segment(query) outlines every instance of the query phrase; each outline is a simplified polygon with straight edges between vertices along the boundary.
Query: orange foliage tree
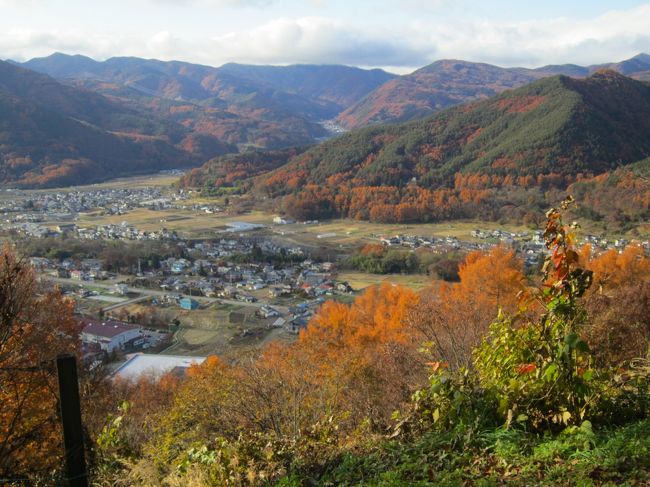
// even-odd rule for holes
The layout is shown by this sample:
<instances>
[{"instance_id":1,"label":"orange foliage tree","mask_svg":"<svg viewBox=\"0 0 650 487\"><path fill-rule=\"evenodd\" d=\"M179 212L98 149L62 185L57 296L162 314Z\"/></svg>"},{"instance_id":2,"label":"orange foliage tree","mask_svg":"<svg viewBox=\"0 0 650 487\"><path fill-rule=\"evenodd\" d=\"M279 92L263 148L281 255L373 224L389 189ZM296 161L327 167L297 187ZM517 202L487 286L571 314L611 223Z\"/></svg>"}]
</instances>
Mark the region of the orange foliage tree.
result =
<instances>
[{"instance_id":1,"label":"orange foliage tree","mask_svg":"<svg viewBox=\"0 0 650 487\"><path fill-rule=\"evenodd\" d=\"M638 283L650 280L650 259L646 256L642 247L638 245L629 245L620 253L614 248L595 256L591 245L585 245L581 251L581 257L589 270L593 271L595 285L592 292L602 289L611 289L619 287L627 283L634 282Z\"/></svg>"},{"instance_id":2,"label":"orange foliage tree","mask_svg":"<svg viewBox=\"0 0 650 487\"><path fill-rule=\"evenodd\" d=\"M28 264L16 258L10 250L5 247L0 256L0 477L32 477L40 475L51 475L61 466L62 440L58 422L55 364L56 354L77 351L79 329L73 317L73 302L63 298L58 291L45 292L40 289Z\"/></svg>"},{"instance_id":3,"label":"orange foliage tree","mask_svg":"<svg viewBox=\"0 0 650 487\"><path fill-rule=\"evenodd\" d=\"M329 301L322 306L292 345L272 344L265 349L259 359L242 368L241 384L246 384L246 398L240 409L246 416L246 422L253 423L254 428L292 437L298 436L311 425L327 423L330 418L336 418L343 431L358 426L363 419L371 418L377 424L385 424L391 412L408 399L415 383L427 376L415 350L414 335L409 328L407 317L410 311L418 302L418 295L406 287L386 285L369 288L350 305Z\"/></svg>"},{"instance_id":4,"label":"orange foliage tree","mask_svg":"<svg viewBox=\"0 0 650 487\"><path fill-rule=\"evenodd\" d=\"M367 418L377 427L388 425L391 412L408 401L413 390L426 379L426 367L417 355L414 335L408 328L407 316L418 301L418 295L409 289L397 286L371 287L350 306L331 301L324 304L293 344L272 343L265 347L258 358L239 358L237 365L228 365L218 360L211 360L191 370L188 378L179 387L170 407L151 416L151 437L145 450L158 462L164 463L201 438L237 438L240 432L271 434L278 438L299 438L318 425L327 425L333 419L342 435L356 428Z\"/></svg>"},{"instance_id":5,"label":"orange foliage tree","mask_svg":"<svg viewBox=\"0 0 650 487\"><path fill-rule=\"evenodd\" d=\"M525 288L526 280L522 271L522 264L516 257L514 251L498 246L487 253L473 252L469 254L459 268L460 283L440 283L424 292L420 304L415 310L410 319L414 328L418 330L421 338L429 342L434 358L448 362L452 368L471 366L471 350L478 345L487 332L490 323L500 309L510 313L518 308L517 294Z\"/></svg>"},{"instance_id":6,"label":"orange foliage tree","mask_svg":"<svg viewBox=\"0 0 650 487\"><path fill-rule=\"evenodd\" d=\"M620 252L612 249L595 256L590 245L586 245L581 251L581 259L592 272L595 285L588 292L584 299L584 306L590 318L585 328L586 339L595 351L595 358L600 365L620 366L623 362L645 355L650 348L650 315L648 311L650 304L650 258L645 253L642 247L637 245L630 245Z\"/></svg>"}]
</instances>

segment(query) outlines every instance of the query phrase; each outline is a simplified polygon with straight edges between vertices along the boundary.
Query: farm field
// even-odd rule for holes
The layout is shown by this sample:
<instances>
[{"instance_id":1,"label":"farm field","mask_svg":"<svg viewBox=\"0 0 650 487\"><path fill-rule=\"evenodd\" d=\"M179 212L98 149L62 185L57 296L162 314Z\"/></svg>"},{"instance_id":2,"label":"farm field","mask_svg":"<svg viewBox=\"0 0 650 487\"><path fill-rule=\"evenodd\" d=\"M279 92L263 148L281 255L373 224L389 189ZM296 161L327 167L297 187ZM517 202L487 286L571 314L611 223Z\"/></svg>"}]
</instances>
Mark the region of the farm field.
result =
<instances>
[{"instance_id":1,"label":"farm field","mask_svg":"<svg viewBox=\"0 0 650 487\"><path fill-rule=\"evenodd\" d=\"M515 232L531 229L521 225L502 225L496 222L466 221L458 221L424 224L385 224L345 219L336 219L308 225L299 223L286 225L277 225L272 223L274 214L260 211L252 211L241 215L199 213L190 209L153 210L144 208L139 208L122 215L107 215L97 212L81 214L77 223L79 226L92 225L120 224L126 222L142 230L149 231L159 230L163 227L191 237L214 237L215 233L227 229L227 223L242 222L266 225L264 229L253 231L246 234L267 235L293 244L316 248L328 248L349 249L360 244L385 236L404 234L445 237L450 236L465 240L472 240L471 231L477 228L491 230L499 228Z\"/></svg>"},{"instance_id":2,"label":"farm field","mask_svg":"<svg viewBox=\"0 0 650 487\"><path fill-rule=\"evenodd\" d=\"M157 231L163 228L175 231L184 236L193 238L208 237L214 237L216 233L227 229L226 224L239 221L254 223L269 224L272 217L259 212L242 215L223 215L202 213L189 209L152 210L145 208L138 208L125 214L119 215L110 215L96 212L81 214L77 222L77 226L118 225L125 221L143 231Z\"/></svg>"},{"instance_id":3,"label":"farm field","mask_svg":"<svg viewBox=\"0 0 650 487\"><path fill-rule=\"evenodd\" d=\"M169 187L173 184L178 181L178 176L167 174L152 174L148 175L144 175L121 178L114 179L99 183L94 184L59 188L52 188L40 190L31 190L35 192L48 192L59 191L63 192L70 191L89 191L103 189L132 189L158 187Z\"/></svg>"},{"instance_id":4,"label":"farm field","mask_svg":"<svg viewBox=\"0 0 650 487\"><path fill-rule=\"evenodd\" d=\"M513 232L532 231L530 226L471 220L463 220L418 224L386 224L346 219L335 219L307 225L300 223L277 225L272 222L274 214L258 210L236 215L224 213L207 214L190 209L153 210L144 208L139 208L122 215L106 215L99 212L81 214L77 223L79 227L111 224L118 225L125 221L143 231L157 231L164 228L178 232L179 236L187 238L211 238L227 235L228 223L241 222L265 225L262 229L244 232L233 232L236 234L265 237L284 245L303 247L307 250L319 251L322 257L328 260L335 260L337 255L353 253L359 246L372 242L376 242L379 238L398 234L443 237L449 236L468 241L478 241L470 235L473 230L478 229L490 231L498 229ZM629 239L647 239L650 235L650 223L637 227L634 232L628 232L624 234L610 234L597 223L587 222L578 234L604 234L611 238L625 237Z\"/></svg>"},{"instance_id":5,"label":"farm field","mask_svg":"<svg viewBox=\"0 0 650 487\"><path fill-rule=\"evenodd\" d=\"M434 281L431 277L423 274L414 274L410 275L400 274L372 274L355 271L347 271L338 273L338 280L343 281L347 281L353 289L358 291L370 286L385 283L397 284L409 287L417 291L421 290L431 285Z\"/></svg>"},{"instance_id":6,"label":"farm field","mask_svg":"<svg viewBox=\"0 0 650 487\"><path fill-rule=\"evenodd\" d=\"M272 227L275 232L281 232L287 238L305 244L313 246L330 246L348 249L370 241L375 241L381 237L402 234L444 237L451 236L466 240L474 240L470 232L476 228L489 229L505 228L511 231L523 231L528 229L524 226L502 225L495 222L462 221L425 224L386 224L344 219L337 219L322 222L316 225L292 224Z\"/></svg>"}]
</instances>

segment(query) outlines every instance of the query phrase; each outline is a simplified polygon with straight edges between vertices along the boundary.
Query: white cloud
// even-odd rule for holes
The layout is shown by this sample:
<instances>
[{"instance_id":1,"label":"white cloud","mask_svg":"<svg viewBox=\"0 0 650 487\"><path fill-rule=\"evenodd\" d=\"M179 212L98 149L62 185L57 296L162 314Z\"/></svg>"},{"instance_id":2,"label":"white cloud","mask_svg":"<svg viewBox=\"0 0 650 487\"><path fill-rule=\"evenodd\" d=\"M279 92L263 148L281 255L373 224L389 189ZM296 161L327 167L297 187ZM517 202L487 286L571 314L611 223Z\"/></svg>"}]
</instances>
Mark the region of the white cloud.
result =
<instances>
[{"instance_id":1,"label":"white cloud","mask_svg":"<svg viewBox=\"0 0 650 487\"><path fill-rule=\"evenodd\" d=\"M129 41L118 37L98 34L92 34L82 31L37 31L22 29L11 29L0 33L0 57L18 60L24 60L34 57L49 55L53 52L58 51L72 54L77 53L88 55L100 59L126 53L129 45Z\"/></svg>"},{"instance_id":2,"label":"white cloud","mask_svg":"<svg viewBox=\"0 0 650 487\"><path fill-rule=\"evenodd\" d=\"M370 66L379 65L413 66L425 63L431 53L429 47L424 46L420 49L403 40L401 35L392 35L386 32L373 32L355 28L339 20L317 17L306 17L296 19L284 18L276 19L261 26L241 32L232 32L217 36L212 39L212 46L216 52L221 52L231 61L262 63L318 63L331 64L335 63Z\"/></svg>"},{"instance_id":3,"label":"white cloud","mask_svg":"<svg viewBox=\"0 0 650 487\"><path fill-rule=\"evenodd\" d=\"M427 45L436 45L441 57L453 57L494 63L508 66L517 65L535 66L553 63L568 63L589 64L623 59L644 50L650 51L650 33L647 27L650 23L650 4L625 11L611 11L592 19L575 21L564 18L536 21L500 23L496 22L456 22L440 25L433 29L421 23L413 28L418 33L415 42Z\"/></svg>"},{"instance_id":4,"label":"white cloud","mask_svg":"<svg viewBox=\"0 0 650 487\"><path fill-rule=\"evenodd\" d=\"M650 4L632 9L608 12L595 18L576 21L561 18L521 22L469 21L459 19L431 20L427 17L407 25L380 27L323 17L277 18L249 28L217 33L210 38L189 38L174 31L172 27L157 33L122 35L75 30L45 31L15 29L0 30L0 58L25 59L58 51L84 54L100 59L117 55L128 55L166 59L176 59L213 65L219 65L229 61L277 64L302 63L339 63L352 65L393 67L401 72L424 65L437 59L454 58L487 62L505 66L521 65L532 66L555 63L589 64L621 60L643 51L650 52ZM251 5L261 0L175 0L182 2L207 2Z\"/></svg>"}]
</instances>

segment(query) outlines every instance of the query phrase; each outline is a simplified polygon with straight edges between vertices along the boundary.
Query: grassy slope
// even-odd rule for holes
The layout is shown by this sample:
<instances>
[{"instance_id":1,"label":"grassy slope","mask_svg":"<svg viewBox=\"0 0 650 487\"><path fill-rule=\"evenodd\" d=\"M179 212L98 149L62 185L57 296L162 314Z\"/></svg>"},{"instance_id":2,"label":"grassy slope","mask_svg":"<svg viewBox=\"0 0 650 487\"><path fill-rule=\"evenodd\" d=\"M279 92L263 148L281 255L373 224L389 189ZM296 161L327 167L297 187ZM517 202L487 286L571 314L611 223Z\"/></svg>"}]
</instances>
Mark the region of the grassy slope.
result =
<instances>
[{"instance_id":1,"label":"grassy slope","mask_svg":"<svg viewBox=\"0 0 650 487\"><path fill-rule=\"evenodd\" d=\"M550 437L537 437L520 431L501 429L470 434L466 431L447 433L428 433L408 441L384 441L378 445L368 446L356 452L344 454L314 476L318 485L344 486L360 485L369 486L446 486L469 485L485 486L510 485L547 485L551 486L596 485L647 485L650 480L650 421L646 420L624 426L590 433L587 429ZM299 486L302 472L281 481L278 485Z\"/></svg>"}]
</instances>

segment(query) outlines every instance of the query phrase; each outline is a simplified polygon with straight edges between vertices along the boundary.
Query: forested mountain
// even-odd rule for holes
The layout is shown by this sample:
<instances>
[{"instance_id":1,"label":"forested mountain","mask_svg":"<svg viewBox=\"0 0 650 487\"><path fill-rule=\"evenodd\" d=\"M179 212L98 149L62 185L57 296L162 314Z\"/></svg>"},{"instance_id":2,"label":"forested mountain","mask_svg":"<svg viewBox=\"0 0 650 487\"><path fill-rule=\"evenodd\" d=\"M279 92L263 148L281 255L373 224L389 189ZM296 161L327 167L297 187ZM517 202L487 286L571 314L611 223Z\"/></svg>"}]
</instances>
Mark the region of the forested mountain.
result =
<instances>
[{"instance_id":1,"label":"forested mountain","mask_svg":"<svg viewBox=\"0 0 650 487\"><path fill-rule=\"evenodd\" d=\"M251 188L253 177L275 170L285 164L287 160L291 159L304 152L305 148L289 148L275 151L250 151L239 154L231 154L220 156L209 161L199 168L193 169L182 177L180 181L181 186L185 187L202 188L207 193L219 192L224 194L235 193L242 193Z\"/></svg>"},{"instance_id":2,"label":"forested mountain","mask_svg":"<svg viewBox=\"0 0 650 487\"><path fill-rule=\"evenodd\" d=\"M380 69L364 70L353 67L337 65L302 65L280 66L259 66L230 63L218 68L219 72L231 74L235 76L271 86L276 89L295 94L311 100L316 100L322 103L334 103L340 111L355 103L382 84L397 77Z\"/></svg>"},{"instance_id":3,"label":"forested mountain","mask_svg":"<svg viewBox=\"0 0 650 487\"><path fill-rule=\"evenodd\" d=\"M269 194L294 193L306 183L328 184L335 180L354 186L404 186L426 188L453 187L454 174L482 172L503 177L543 177L603 172L621 162L631 162L647 156L647 86L611 72L582 80L548 75L559 72L582 78L598 67L548 66L536 69L504 68L460 61L439 61L408 76L396 77L382 71L336 66L299 65L282 67L229 64L216 68L187 63L115 57L101 63L85 57L57 54L25 62L26 67L56 76L59 80L3 62L0 68L0 87L4 103L3 134L4 181L38 185L75 183L90 162L109 169L93 170L93 178L196 164L220 155L239 151L306 146L329 134L320 122L340 113L339 120L349 126L424 117L427 113L474 100L431 119L409 125L374 128L349 135L313 149L293 159L286 175L281 169L260 185ZM650 56L640 55L620 63L603 65L638 78L650 74ZM275 168L279 157L272 157L273 163L254 168L249 161L237 161L238 181ZM482 101L478 101L522 84L526 87ZM43 127L43 120L59 116L66 120ZM100 137L119 140L88 144L90 139ZM38 130L26 129L38 115ZM201 181L201 171L194 173L191 181ZM215 174L227 173L231 161ZM59 130L55 138L51 132L53 125ZM240 170L244 165L250 171L247 176ZM361 99L360 103L341 113L347 107ZM38 168L48 166L47 176ZM66 168L57 168L65 158Z\"/></svg>"},{"instance_id":4,"label":"forested mountain","mask_svg":"<svg viewBox=\"0 0 650 487\"><path fill-rule=\"evenodd\" d=\"M195 165L208 158L234 149L214 139L206 139L191 133L183 126L167 121L159 120L111 101L100 95L61 84L50 77L0 61L0 182L25 186L46 186L72 184L100 180L121 175L156 171L162 169Z\"/></svg>"},{"instance_id":5,"label":"forested mountain","mask_svg":"<svg viewBox=\"0 0 650 487\"><path fill-rule=\"evenodd\" d=\"M539 77L523 70L501 68L487 64L453 60L441 60L420 69L411 74L394 79L386 83L337 117L339 123L348 128L357 128L373 124L399 122L422 118L434 112L456 105L474 100L493 96L505 90L521 86L531 82Z\"/></svg>"},{"instance_id":6,"label":"forested mountain","mask_svg":"<svg viewBox=\"0 0 650 487\"><path fill-rule=\"evenodd\" d=\"M599 72L583 80L560 76L550 77L480 102L452 108L425 120L403 124L374 127L353 132L315 147L280 170L300 174L305 183L325 184L332 177L367 185L401 185L411 182L427 187L452 184L455 173L481 173L512 177L553 173L570 175L580 172L599 173L625 163L637 161L650 154L650 85L630 79L611 70Z\"/></svg>"},{"instance_id":7,"label":"forested mountain","mask_svg":"<svg viewBox=\"0 0 650 487\"><path fill-rule=\"evenodd\" d=\"M339 123L348 128L356 128L379 123L389 123L405 121L421 118L451 106L493 96L506 90L524 85L540 78L561 74L574 77L586 77L601 69L608 68L637 79L650 79L650 55L640 54L623 62L584 67L575 65L550 65L535 69L515 68L502 68L488 64L454 60L441 60L420 69L411 74L399 77L389 81L349 108L337 117Z\"/></svg>"},{"instance_id":8,"label":"forested mountain","mask_svg":"<svg viewBox=\"0 0 650 487\"><path fill-rule=\"evenodd\" d=\"M257 148L271 149L312 144L329 133L319 122L330 118L393 76L380 70L365 70L340 66L301 66L277 67L227 65L222 68L135 58L113 58L101 63L87 57L55 54L49 57L30 60L22 66L3 62L0 68L0 90L2 94L2 132L3 182L24 185L46 185L73 184L91 175L94 180L131 173L195 165L222 154Z\"/></svg>"},{"instance_id":9,"label":"forested mountain","mask_svg":"<svg viewBox=\"0 0 650 487\"><path fill-rule=\"evenodd\" d=\"M28 68L103 94L119 102L155 112L157 116L179 123L198 133L216 137L221 141L245 147L251 146L271 149L312 143L329 134L318 122L335 117L343 110L395 75L379 70L366 70L343 66L324 66L302 65L281 67L228 64L220 68L175 61L167 62L128 57L118 57L99 62L83 56L70 56L58 53L45 58L33 59L23 64Z\"/></svg>"},{"instance_id":10,"label":"forested mountain","mask_svg":"<svg viewBox=\"0 0 650 487\"><path fill-rule=\"evenodd\" d=\"M245 95L257 97L258 108L264 108L264 103L269 103L272 108L276 102L286 103L285 109L301 109L311 116L319 118L345 108L396 75L377 69L370 70L338 65L315 65L261 66L230 63L218 68L176 61L167 62L130 57L117 57L101 62L82 56L73 56L57 53L45 58L35 58L23 64L27 68L61 79L90 79L116 83L128 86L147 94L170 99L192 100L210 105L245 104L251 101L240 97Z\"/></svg>"},{"instance_id":11,"label":"forested mountain","mask_svg":"<svg viewBox=\"0 0 650 487\"><path fill-rule=\"evenodd\" d=\"M257 190L270 196L291 195L285 202L286 211L303 218L343 215L380 220L404 221L462 216L480 201L493 195L489 190L502 187L530 188L537 187L563 187L579 178L602 173L647 157L650 153L650 85L626 77L610 70L603 70L583 80L560 76L546 78L486 100L449 109L428 119L404 124L372 127L350 133L315 147L289 161L287 165L257 179Z\"/></svg>"}]
</instances>

